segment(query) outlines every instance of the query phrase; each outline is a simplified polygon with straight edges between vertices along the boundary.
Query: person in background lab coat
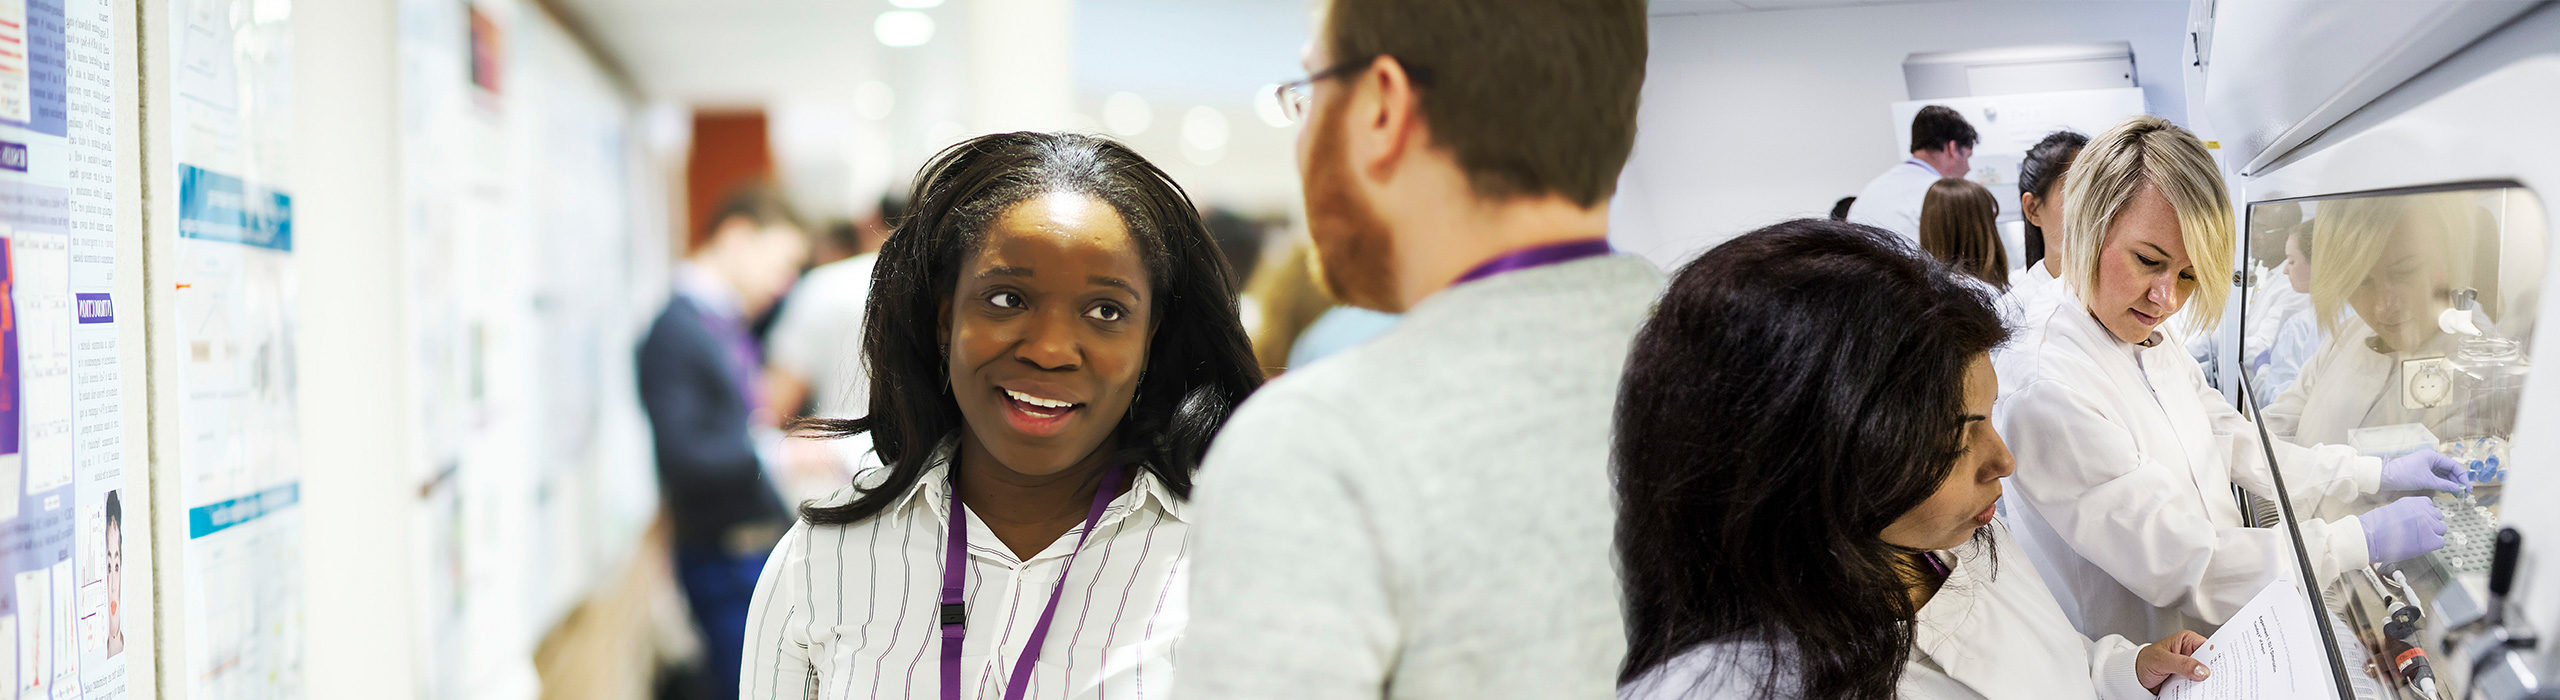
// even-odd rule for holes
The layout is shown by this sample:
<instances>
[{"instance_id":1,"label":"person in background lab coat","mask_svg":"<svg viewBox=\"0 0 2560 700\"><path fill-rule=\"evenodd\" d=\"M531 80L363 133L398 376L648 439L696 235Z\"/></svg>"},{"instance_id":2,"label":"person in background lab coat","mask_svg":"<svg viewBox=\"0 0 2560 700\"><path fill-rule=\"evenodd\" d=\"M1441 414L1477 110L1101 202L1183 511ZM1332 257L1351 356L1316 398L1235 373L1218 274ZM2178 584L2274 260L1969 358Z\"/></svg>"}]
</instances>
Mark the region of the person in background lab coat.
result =
<instances>
[{"instance_id":1,"label":"person in background lab coat","mask_svg":"<svg viewBox=\"0 0 2560 700\"><path fill-rule=\"evenodd\" d=\"M1928 105L1915 115L1911 129L1910 157L1872 179L1856 197L1848 212L1848 221L1879 227L1900 234L1916 245L1918 241L1920 218L1928 188L1941 178L1964 178L1969 172L1969 160L1978 141L1978 133L1958 112L1945 106Z\"/></svg>"},{"instance_id":2,"label":"person in background lab coat","mask_svg":"<svg viewBox=\"0 0 2560 700\"><path fill-rule=\"evenodd\" d=\"M2017 326L2026 316L2035 314L2069 294L2054 273L2049 254L2062 249L2061 204L2061 185L2073 159L2088 141L2088 136L2073 131L2063 130L2050 133L2029 150L2019 167L2019 197L2026 237L2021 271L2010 276L2010 285L2003 299L2004 308L2016 309L2021 315L2015 318L2004 318L2020 336L2023 330ZM2002 353L1995 351L1995 364Z\"/></svg>"},{"instance_id":3,"label":"person in background lab coat","mask_svg":"<svg viewBox=\"0 0 2560 700\"><path fill-rule=\"evenodd\" d=\"M2218 626L2270 582L2295 570L2284 530L2245 527L2230 488L2236 483L2264 497L2276 497L2269 458L2260 449L2256 428L2205 384L2197 365L2157 327L2193 299L2195 323L2208 327L2218 318L2228 287L2197 282L2229 278L2235 232L2227 190L2205 146L2189 132L2155 117L2138 115L2098 135L2076 158L2064 186L2065 241L2055 260L2074 298L2051 307L2015 344L2013 387L1991 414L2022 465L2012 480L2023 498L2007 515L2075 625L2084 633L2146 636ZM2385 490L2464 490L2468 476L2449 459L2428 452L2385 462L2335 446L2309 448L2278 442L2273 460L2286 466L2288 493L2298 504L2336 502ZM2346 570L2420 555L2442 546L2443 515L2424 497L2412 496L2357 516L2299 523L2317 586Z\"/></svg>"},{"instance_id":4,"label":"person in background lab coat","mask_svg":"<svg viewBox=\"0 0 2560 700\"><path fill-rule=\"evenodd\" d=\"M2250 400L2263 409L2295 381L2304 362L2325 340L2310 312L2310 227L2300 203L2283 202L2252 206L2249 217L2249 247L2255 256L2273 255L2273 259L2243 260L2253 267L2247 308L2242 315L2243 327L2241 365L2251 393Z\"/></svg>"},{"instance_id":5,"label":"person in background lab coat","mask_svg":"<svg viewBox=\"0 0 2560 700\"><path fill-rule=\"evenodd\" d=\"M1618 399L1614 455L1619 507L1617 551L1628 613L1629 654L1621 672L1621 698L2147 698L2173 674L2201 679L2207 671L2189 655L2205 640L2183 630L2147 647L2113 634L2095 640L2077 633L1992 511L2014 462L1987 417L1998 386L1986 353L2008 334L1992 307L1993 293L1949 266L1924 259L1882 229L1802 219L1755 231L1704 254L1682 271L1635 342Z\"/></svg>"}]
</instances>

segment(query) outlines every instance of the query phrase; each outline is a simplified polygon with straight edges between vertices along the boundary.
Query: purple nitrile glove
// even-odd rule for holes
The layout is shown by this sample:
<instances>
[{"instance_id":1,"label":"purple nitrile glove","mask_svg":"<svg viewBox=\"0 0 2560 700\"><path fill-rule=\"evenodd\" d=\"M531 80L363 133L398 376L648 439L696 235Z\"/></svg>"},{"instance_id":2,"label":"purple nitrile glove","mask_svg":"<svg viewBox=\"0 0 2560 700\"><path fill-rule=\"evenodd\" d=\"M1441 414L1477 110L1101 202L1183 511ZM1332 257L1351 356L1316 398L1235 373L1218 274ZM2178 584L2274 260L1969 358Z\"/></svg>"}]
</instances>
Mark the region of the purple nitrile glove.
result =
<instances>
[{"instance_id":1,"label":"purple nitrile glove","mask_svg":"<svg viewBox=\"0 0 2560 700\"><path fill-rule=\"evenodd\" d=\"M2441 455L2431 448L2423 448L2415 452L2386 461L2381 467L2380 480L2383 490L2432 490L2453 493L2464 493L2470 490L2468 470L2451 458Z\"/></svg>"},{"instance_id":2,"label":"purple nitrile glove","mask_svg":"<svg viewBox=\"0 0 2560 700\"><path fill-rule=\"evenodd\" d=\"M2366 537L2371 562L2377 564L2394 562L2416 557L2443 547L2447 529L2442 512L2426 496L2405 497L2367 512L2359 518Z\"/></svg>"}]
</instances>

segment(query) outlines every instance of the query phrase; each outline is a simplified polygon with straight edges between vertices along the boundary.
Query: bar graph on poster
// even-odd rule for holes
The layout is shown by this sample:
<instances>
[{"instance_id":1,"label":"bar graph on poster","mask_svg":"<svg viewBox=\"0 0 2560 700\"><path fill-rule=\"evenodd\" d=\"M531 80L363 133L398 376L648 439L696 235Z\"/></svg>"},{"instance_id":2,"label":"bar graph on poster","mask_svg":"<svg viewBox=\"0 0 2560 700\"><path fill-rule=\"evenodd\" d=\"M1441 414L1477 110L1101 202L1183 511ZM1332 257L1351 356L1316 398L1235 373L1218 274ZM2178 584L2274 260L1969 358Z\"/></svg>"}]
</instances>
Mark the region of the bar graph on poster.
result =
<instances>
[{"instance_id":1,"label":"bar graph on poster","mask_svg":"<svg viewBox=\"0 0 2560 700\"><path fill-rule=\"evenodd\" d=\"M116 5L95 0L0 0L0 490L0 643L0 673L17 699L122 698L128 674L124 606L128 599L149 600L148 592L123 588L123 435L113 271L115 243L114 92Z\"/></svg>"},{"instance_id":2,"label":"bar graph on poster","mask_svg":"<svg viewBox=\"0 0 2560 700\"><path fill-rule=\"evenodd\" d=\"M284 166L291 127L289 3L240 0L172 0L168 56L174 101L170 130L177 192L175 308L181 387L178 495L188 515L182 550L185 674L174 679L193 698L301 697L302 693L302 537L294 343L293 207Z\"/></svg>"}]
</instances>

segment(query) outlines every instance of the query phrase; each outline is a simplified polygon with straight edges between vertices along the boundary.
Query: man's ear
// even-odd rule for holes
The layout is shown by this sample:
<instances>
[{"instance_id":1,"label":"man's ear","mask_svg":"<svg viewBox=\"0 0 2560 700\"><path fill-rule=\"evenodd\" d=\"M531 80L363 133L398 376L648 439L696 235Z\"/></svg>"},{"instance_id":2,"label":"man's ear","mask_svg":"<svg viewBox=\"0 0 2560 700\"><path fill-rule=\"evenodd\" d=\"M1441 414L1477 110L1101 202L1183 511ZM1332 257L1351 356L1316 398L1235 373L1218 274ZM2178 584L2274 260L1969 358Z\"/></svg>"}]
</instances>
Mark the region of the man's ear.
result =
<instances>
[{"instance_id":1,"label":"man's ear","mask_svg":"<svg viewBox=\"0 0 2560 700\"><path fill-rule=\"evenodd\" d=\"M1366 142L1370 148L1355 150L1361 170L1378 179L1386 179L1410 150L1417 147L1422 125L1418 92L1407 69L1393 56L1378 56L1354 84L1348 126L1368 138L1355 138L1355 142Z\"/></svg>"}]
</instances>

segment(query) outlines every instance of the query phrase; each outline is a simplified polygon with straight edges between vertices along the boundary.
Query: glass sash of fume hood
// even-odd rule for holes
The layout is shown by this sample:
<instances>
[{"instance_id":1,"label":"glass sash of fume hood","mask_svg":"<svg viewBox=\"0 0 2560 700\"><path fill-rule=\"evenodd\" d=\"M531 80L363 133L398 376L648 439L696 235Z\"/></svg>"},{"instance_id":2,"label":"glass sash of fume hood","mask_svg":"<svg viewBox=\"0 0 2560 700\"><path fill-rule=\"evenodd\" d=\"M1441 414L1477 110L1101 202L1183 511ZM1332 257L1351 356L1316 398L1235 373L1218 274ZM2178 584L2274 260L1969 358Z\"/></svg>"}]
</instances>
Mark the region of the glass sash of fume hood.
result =
<instances>
[{"instance_id":1,"label":"glass sash of fume hood","mask_svg":"<svg viewBox=\"0 0 2560 700\"><path fill-rule=\"evenodd\" d=\"M2472 480L2472 493L2430 495L2449 525L2443 548L2415 558L2349 571L2316 587L2341 698L2457 698L2468 694L2467 670L2450 659L2446 633L2482 615L2490 553L2499 523L2517 407L2533 355L2532 326L2539 302L2545 230L2542 208L2532 192L2503 182L2466 184L2256 202L2249 205L2239 260L2241 396L2271 458L2276 442L2333 447L2384 459L2431 449L2452 458ZM2255 503L2254 512L2292 533L2299 576L2313 581L2296 522L2301 519L2338 520L2416 493L2385 492L2342 502ZM2299 468L2278 463L2278 477Z\"/></svg>"}]
</instances>

